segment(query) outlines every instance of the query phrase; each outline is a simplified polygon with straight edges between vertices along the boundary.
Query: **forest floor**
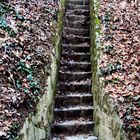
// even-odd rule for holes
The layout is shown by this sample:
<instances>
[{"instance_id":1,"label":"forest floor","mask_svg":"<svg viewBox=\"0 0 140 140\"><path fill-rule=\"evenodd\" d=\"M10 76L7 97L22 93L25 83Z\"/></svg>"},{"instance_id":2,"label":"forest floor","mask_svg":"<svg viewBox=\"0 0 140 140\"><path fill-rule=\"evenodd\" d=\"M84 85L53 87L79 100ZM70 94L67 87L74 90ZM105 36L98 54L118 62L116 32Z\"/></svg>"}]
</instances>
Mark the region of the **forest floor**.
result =
<instances>
[{"instance_id":1,"label":"forest floor","mask_svg":"<svg viewBox=\"0 0 140 140\"><path fill-rule=\"evenodd\" d=\"M56 15L57 3L55 2L43 0L28 1L24 0L16 0L12 1L8 0L6 1L1 1L0 4L0 139L8 139L12 140L16 136L19 129L22 125L26 117L34 110L34 106L44 92L46 86L45 81L44 75L47 76L49 75L51 59L50 55L53 48L53 38L56 27Z\"/></svg>"},{"instance_id":2,"label":"forest floor","mask_svg":"<svg viewBox=\"0 0 140 140\"><path fill-rule=\"evenodd\" d=\"M101 79L106 83L104 88L107 94L109 94L113 99L118 109L119 116L123 121L125 130L128 137L132 140L136 140L140 139L140 78L139 74L140 70L139 64L140 56L140 1L136 0L100 0L99 16L101 21L101 37L100 35L101 47L102 53L100 59L100 73Z\"/></svg>"}]
</instances>

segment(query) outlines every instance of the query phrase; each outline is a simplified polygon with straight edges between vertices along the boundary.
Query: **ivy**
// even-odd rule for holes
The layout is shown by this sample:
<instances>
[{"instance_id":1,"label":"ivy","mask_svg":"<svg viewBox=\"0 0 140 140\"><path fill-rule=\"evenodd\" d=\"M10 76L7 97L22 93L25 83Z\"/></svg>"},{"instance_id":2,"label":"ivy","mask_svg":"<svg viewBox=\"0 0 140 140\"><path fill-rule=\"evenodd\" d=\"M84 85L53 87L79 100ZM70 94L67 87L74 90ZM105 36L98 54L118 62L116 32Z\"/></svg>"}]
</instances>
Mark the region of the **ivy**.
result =
<instances>
[{"instance_id":1,"label":"ivy","mask_svg":"<svg viewBox=\"0 0 140 140\"><path fill-rule=\"evenodd\" d=\"M0 17L9 10L9 6L8 6L5 4L0 3Z\"/></svg>"},{"instance_id":2,"label":"ivy","mask_svg":"<svg viewBox=\"0 0 140 140\"><path fill-rule=\"evenodd\" d=\"M19 123L14 123L11 127L6 137L6 140L15 140L16 135L17 137L17 132L19 128Z\"/></svg>"},{"instance_id":3,"label":"ivy","mask_svg":"<svg viewBox=\"0 0 140 140\"><path fill-rule=\"evenodd\" d=\"M27 63L20 61L18 64L19 68L18 66L18 70L20 70L26 73L27 74L31 74L32 73L32 69L31 69L30 65L27 64Z\"/></svg>"},{"instance_id":4,"label":"ivy","mask_svg":"<svg viewBox=\"0 0 140 140\"><path fill-rule=\"evenodd\" d=\"M114 46L110 45L106 45L105 48L105 53L111 54L112 50L113 52Z\"/></svg>"},{"instance_id":5,"label":"ivy","mask_svg":"<svg viewBox=\"0 0 140 140\"><path fill-rule=\"evenodd\" d=\"M109 64L105 67L100 68L99 71L99 75L103 77L108 76L106 75L111 75L111 74L116 72L119 71L121 72L122 68L121 64L117 63L117 64L112 65L114 64Z\"/></svg>"},{"instance_id":6,"label":"ivy","mask_svg":"<svg viewBox=\"0 0 140 140\"><path fill-rule=\"evenodd\" d=\"M1 17L0 18L0 29L5 30L7 33L8 31L9 36L12 37L16 34L8 25L5 19Z\"/></svg>"}]
</instances>

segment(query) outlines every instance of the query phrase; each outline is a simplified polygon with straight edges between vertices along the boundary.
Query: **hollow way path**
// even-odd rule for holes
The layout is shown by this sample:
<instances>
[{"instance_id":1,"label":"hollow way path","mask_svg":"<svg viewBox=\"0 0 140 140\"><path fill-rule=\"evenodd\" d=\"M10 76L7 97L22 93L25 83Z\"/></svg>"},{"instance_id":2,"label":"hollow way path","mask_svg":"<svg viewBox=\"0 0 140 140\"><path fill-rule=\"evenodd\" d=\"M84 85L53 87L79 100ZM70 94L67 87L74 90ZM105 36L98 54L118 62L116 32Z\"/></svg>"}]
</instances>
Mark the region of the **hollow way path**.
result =
<instances>
[{"instance_id":1,"label":"hollow way path","mask_svg":"<svg viewBox=\"0 0 140 140\"><path fill-rule=\"evenodd\" d=\"M91 92L91 75L90 48L90 27L89 4L89 0L68 0L66 13L65 13L63 30L62 47L61 59L59 71L59 75L58 90L55 102L54 115L54 122L52 126L51 135L51 140L99 140L93 134L94 123L93 118L93 98Z\"/></svg>"}]
</instances>

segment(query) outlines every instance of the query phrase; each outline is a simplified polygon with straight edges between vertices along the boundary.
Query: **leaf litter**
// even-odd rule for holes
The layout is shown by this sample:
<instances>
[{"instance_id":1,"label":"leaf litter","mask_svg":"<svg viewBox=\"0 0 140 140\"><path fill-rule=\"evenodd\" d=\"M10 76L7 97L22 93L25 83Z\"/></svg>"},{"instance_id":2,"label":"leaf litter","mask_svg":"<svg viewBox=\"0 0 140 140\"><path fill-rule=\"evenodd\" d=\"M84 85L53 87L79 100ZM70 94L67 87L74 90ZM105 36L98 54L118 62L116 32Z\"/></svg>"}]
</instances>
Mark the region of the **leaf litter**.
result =
<instances>
[{"instance_id":1,"label":"leaf litter","mask_svg":"<svg viewBox=\"0 0 140 140\"><path fill-rule=\"evenodd\" d=\"M136 140L140 139L140 94L140 68L139 70L140 53L140 1L136 0L129 0L131 1L125 0L100 0L101 5L99 9L99 17L101 21L101 33L100 38L101 42L101 46L100 66L100 75L105 84L104 88L106 92L112 97L118 109L118 113L123 122L124 129L128 137L132 140Z\"/></svg>"},{"instance_id":2,"label":"leaf litter","mask_svg":"<svg viewBox=\"0 0 140 140\"><path fill-rule=\"evenodd\" d=\"M25 0L4 0L0 2L0 139L14 139L17 135L19 130L22 126L25 118L34 110L34 106L38 101L41 96L44 92L45 88L47 85L45 81L46 77L49 75L51 60L50 56L52 52L53 46L53 41L54 35L56 28L56 12L58 8L58 1L48 0L33 0L29 1Z\"/></svg>"}]
</instances>

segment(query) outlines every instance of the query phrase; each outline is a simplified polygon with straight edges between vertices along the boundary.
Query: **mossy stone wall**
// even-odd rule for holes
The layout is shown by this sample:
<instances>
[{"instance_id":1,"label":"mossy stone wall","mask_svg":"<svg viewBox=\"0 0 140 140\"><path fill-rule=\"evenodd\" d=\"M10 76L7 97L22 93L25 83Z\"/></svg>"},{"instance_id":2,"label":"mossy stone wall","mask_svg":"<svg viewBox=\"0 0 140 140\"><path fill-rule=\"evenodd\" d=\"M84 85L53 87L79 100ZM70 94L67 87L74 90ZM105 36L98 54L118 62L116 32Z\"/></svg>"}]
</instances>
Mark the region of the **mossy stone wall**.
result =
<instances>
[{"instance_id":1,"label":"mossy stone wall","mask_svg":"<svg viewBox=\"0 0 140 140\"><path fill-rule=\"evenodd\" d=\"M99 44L100 46L99 39L99 35L98 30L99 32L98 26L99 28L98 16L97 10L98 1L94 0L90 0L90 8L91 26L91 35L90 33L91 39L91 52L92 70L92 91L94 99L94 113L93 115L95 123L94 132L99 138L101 140L127 140L127 139L124 134L122 123L122 122L117 113L117 111L113 101L112 98L107 95L103 89L104 84L101 80L98 73L99 69L99 65L98 62L100 54Z\"/></svg>"},{"instance_id":2,"label":"mossy stone wall","mask_svg":"<svg viewBox=\"0 0 140 140\"><path fill-rule=\"evenodd\" d=\"M20 131L20 133L17 139L20 140L46 140L49 138L52 120L53 120L53 116L54 102L57 84L58 72L58 68L60 60L61 45L62 31L63 21L64 11L65 13L66 0L61 0L58 11L57 15L58 19L58 25L56 35L54 41L54 47L53 54L55 55L52 55L51 73L49 77L47 77L46 82L48 86L46 91L39 101L36 108L36 112L30 114L30 115L25 121L23 127Z\"/></svg>"}]
</instances>

